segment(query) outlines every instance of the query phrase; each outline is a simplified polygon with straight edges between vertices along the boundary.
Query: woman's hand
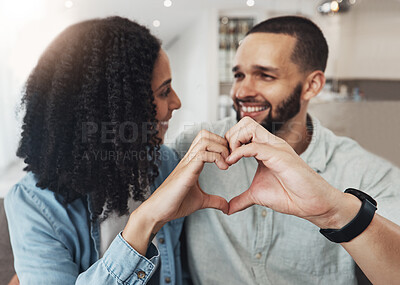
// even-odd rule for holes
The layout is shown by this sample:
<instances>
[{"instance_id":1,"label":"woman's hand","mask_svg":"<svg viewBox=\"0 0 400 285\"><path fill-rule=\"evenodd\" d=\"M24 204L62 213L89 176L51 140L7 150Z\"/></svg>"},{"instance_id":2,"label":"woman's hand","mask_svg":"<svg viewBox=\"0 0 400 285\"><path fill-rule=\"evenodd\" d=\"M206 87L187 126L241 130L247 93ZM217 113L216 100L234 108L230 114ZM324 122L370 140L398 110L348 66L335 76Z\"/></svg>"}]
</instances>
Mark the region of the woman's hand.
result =
<instances>
[{"instance_id":1,"label":"woman's hand","mask_svg":"<svg viewBox=\"0 0 400 285\"><path fill-rule=\"evenodd\" d=\"M174 170L152 195L137 209L132 213L128 222L122 234L125 240L133 246L136 250L142 254L146 251L149 240L163 225L169 221L186 216L200 209L211 208L218 209L227 214L229 209L228 203L224 198L214 195L209 195L202 190L198 182L198 178L204 166L204 163L215 163L221 170L225 170L230 166L225 162L225 158L229 156L228 144L225 139L208 131L202 130L197 136L186 154ZM147 239L139 241L140 236L146 236Z\"/></svg>"},{"instance_id":2,"label":"woman's hand","mask_svg":"<svg viewBox=\"0 0 400 285\"><path fill-rule=\"evenodd\" d=\"M160 222L165 223L171 220L186 216L200 209L209 208L213 208L218 209L226 213L228 212L228 204L226 200L221 197L205 193L199 186L198 179L205 163L215 163L220 169L225 170L229 167L225 160L229 153L227 141L221 137L208 131L202 130L197 136L186 154L174 170L164 182L144 204L144 206L153 208L151 212Z\"/></svg>"}]
</instances>

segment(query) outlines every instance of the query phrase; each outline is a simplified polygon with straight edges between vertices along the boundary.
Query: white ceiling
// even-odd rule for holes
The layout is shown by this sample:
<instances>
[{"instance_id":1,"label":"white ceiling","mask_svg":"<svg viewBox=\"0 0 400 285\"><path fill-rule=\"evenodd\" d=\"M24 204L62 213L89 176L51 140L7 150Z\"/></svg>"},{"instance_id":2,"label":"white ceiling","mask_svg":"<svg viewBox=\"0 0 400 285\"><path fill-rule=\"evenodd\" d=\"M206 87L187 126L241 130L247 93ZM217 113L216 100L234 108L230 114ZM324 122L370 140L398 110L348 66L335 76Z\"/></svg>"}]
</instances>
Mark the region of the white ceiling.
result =
<instances>
[{"instance_id":1,"label":"white ceiling","mask_svg":"<svg viewBox=\"0 0 400 285\"><path fill-rule=\"evenodd\" d=\"M152 32L161 39L166 47L186 29L207 12L213 15L242 14L257 16L259 20L271 15L290 14L300 14L309 16L316 15L316 6L324 0L255 0L254 7L248 7L245 0L172 0L172 7L166 8L163 4L164 0L70 0L75 4L69 9L65 7L66 0L0 0L0 35L2 40L0 47L0 54L9 61L12 66L18 70L19 78L24 78L34 65L37 59L49 42L67 26L85 19L118 15L133 19L151 28ZM361 8L372 15L379 9L385 9L393 12L393 6L398 7L400 0L357 0L357 9ZM161 22L161 26L157 28L153 27L152 22L157 19Z\"/></svg>"},{"instance_id":2,"label":"white ceiling","mask_svg":"<svg viewBox=\"0 0 400 285\"><path fill-rule=\"evenodd\" d=\"M280 13L298 13L309 14L315 12L315 5L320 1L312 0L255 0L255 5L252 7L248 7L245 0L172 0L172 7L166 8L163 4L164 0L72 0L74 4L73 8L68 9L64 7L64 0L51 1L52 9L60 10L77 20L112 15L116 15L125 16L136 20L140 23L146 25L151 28L154 33L162 39L165 44L169 42L206 11L216 11L243 10L252 13L258 13L261 11L272 11ZM161 26L157 28L152 27L152 22L156 19L161 22Z\"/></svg>"},{"instance_id":3,"label":"white ceiling","mask_svg":"<svg viewBox=\"0 0 400 285\"><path fill-rule=\"evenodd\" d=\"M314 4L320 0L255 0L254 7L248 7L245 0L172 0L172 7L166 8L163 4L164 0L68 0L73 2L72 8L66 8L65 4L67 0L0 0L0 50L0 61L11 67L18 81L23 82L36 63L40 55L46 47L65 27L83 20L94 18L116 15L127 17L149 27L155 35L162 40L165 48L197 20L208 12L216 16L222 11L229 12L233 10L253 14L265 13L261 20L269 10L281 13L299 13L307 14L315 11ZM153 20L158 20L162 23L160 27L156 28L152 26Z\"/></svg>"},{"instance_id":4,"label":"white ceiling","mask_svg":"<svg viewBox=\"0 0 400 285\"><path fill-rule=\"evenodd\" d=\"M66 8L64 4L66 0L0 0L1 4L0 14L1 18L11 13L18 13L25 8L26 17L21 17L21 21L32 16L39 10L36 6L44 6L45 12L42 18L50 18L63 21L64 26L84 19L114 15L118 15L128 17L150 27L155 34L163 40L164 44L166 44L179 34L199 17L203 13L209 11L220 14L225 12L234 11L239 11L247 13L282 14L301 14L310 16L316 13L316 7L324 0L254 0L256 4L252 7L248 7L245 0L172 0L172 7L166 8L163 4L164 0L71 0L74 4L71 9ZM377 2L382 6L391 3L398 3L399 0L357 0L357 5L361 5L368 2ZM157 19L161 22L161 26L157 28L152 27L152 22ZM3 8L10 6L8 10Z\"/></svg>"}]
</instances>

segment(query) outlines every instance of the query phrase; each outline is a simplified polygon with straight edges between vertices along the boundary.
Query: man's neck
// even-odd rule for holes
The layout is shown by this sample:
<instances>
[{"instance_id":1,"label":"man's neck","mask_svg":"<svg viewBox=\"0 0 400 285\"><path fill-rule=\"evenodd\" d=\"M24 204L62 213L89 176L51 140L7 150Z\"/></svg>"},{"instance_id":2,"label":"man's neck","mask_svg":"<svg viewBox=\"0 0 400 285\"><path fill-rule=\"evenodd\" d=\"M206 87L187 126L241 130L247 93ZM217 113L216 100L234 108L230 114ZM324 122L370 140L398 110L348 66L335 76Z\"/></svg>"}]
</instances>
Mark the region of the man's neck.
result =
<instances>
[{"instance_id":1,"label":"man's neck","mask_svg":"<svg viewBox=\"0 0 400 285\"><path fill-rule=\"evenodd\" d=\"M283 139L295 150L298 155L301 155L307 148L311 141L313 130L308 126L312 126L311 119L306 112L300 112L296 116L287 122L277 134L277 136ZM307 123L308 119L309 121L308 125Z\"/></svg>"}]
</instances>

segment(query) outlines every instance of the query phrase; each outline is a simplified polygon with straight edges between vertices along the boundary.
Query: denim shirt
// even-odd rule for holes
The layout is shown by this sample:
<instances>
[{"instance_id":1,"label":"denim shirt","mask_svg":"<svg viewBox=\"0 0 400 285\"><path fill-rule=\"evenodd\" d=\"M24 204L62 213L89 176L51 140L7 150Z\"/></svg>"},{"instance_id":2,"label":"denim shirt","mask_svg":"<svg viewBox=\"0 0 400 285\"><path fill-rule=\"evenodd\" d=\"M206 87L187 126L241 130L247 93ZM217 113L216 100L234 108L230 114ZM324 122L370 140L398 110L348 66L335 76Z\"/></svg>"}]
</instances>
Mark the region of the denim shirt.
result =
<instances>
[{"instance_id":1,"label":"denim shirt","mask_svg":"<svg viewBox=\"0 0 400 285\"><path fill-rule=\"evenodd\" d=\"M54 192L36 187L36 180L33 173L29 173L11 189L5 200L5 205L15 262L15 269L22 284L115 284L147 284L161 260L160 279L160 284L182 284L182 276L180 256L180 244L179 239L182 227L183 219L174 220L166 224L157 235L158 241L158 250L152 243L149 247L145 256L141 255L126 242L119 233L113 241L103 257L99 259L100 237L99 222L90 223L91 212L88 201L88 197L78 199L64 207L56 198ZM169 148L161 146L161 157L162 163L159 169L160 175L156 178L152 191L156 189L176 166L178 162L176 154Z\"/></svg>"}]
</instances>

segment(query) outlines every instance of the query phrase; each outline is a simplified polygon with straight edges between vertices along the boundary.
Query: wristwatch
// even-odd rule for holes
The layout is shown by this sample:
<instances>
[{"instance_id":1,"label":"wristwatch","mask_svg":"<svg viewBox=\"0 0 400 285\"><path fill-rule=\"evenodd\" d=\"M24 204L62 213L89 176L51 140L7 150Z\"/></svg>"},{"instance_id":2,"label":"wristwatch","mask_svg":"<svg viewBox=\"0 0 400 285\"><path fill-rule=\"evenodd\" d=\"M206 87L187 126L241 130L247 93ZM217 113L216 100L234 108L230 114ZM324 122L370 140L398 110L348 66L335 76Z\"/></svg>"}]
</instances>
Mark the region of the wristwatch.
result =
<instances>
[{"instance_id":1,"label":"wristwatch","mask_svg":"<svg viewBox=\"0 0 400 285\"><path fill-rule=\"evenodd\" d=\"M360 209L356 216L346 225L340 229L320 229L320 233L324 235L328 239L333 242L337 243L348 242L350 241L362 233L368 226L371 222L377 209L377 203L372 197L365 193L359 190L351 188L347 188L344 192L354 195L362 201L362 204Z\"/></svg>"}]
</instances>

